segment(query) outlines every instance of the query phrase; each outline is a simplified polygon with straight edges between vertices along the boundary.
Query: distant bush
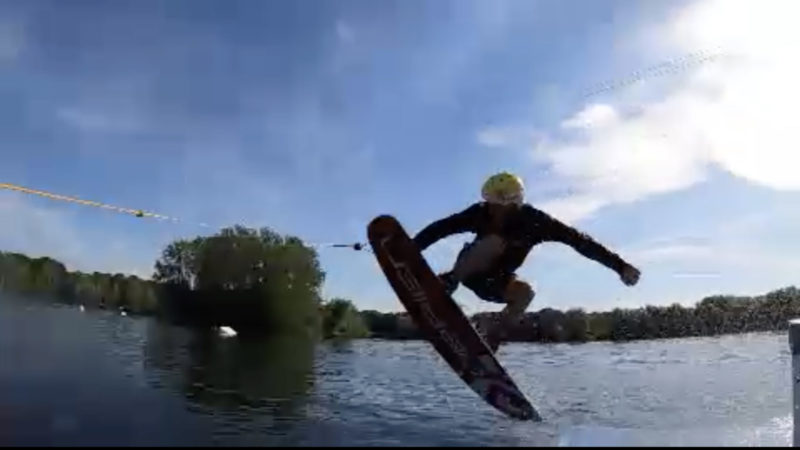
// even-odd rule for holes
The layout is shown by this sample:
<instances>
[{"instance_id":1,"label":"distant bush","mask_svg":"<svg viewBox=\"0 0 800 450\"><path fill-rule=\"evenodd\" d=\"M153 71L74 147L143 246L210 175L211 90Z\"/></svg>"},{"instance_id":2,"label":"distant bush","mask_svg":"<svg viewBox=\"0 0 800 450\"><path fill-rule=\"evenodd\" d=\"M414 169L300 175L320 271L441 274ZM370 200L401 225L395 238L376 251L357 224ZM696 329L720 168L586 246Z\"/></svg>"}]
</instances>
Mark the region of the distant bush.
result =
<instances>
[{"instance_id":1,"label":"distant bush","mask_svg":"<svg viewBox=\"0 0 800 450\"><path fill-rule=\"evenodd\" d=\"M363 338L369 336L369 331L362 317L351 301L339 298L335 298L326 303L322 307L323 336L326 338Z\"/></svg>"}]
</instances>

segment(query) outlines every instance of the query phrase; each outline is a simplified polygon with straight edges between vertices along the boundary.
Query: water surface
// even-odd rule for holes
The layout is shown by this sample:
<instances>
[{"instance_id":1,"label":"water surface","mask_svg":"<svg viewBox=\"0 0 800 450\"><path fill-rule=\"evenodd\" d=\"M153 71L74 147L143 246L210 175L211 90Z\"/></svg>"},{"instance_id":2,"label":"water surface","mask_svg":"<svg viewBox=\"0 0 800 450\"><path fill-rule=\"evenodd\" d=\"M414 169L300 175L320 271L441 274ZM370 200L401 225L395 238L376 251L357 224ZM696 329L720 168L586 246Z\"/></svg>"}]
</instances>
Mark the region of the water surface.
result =
<instances>
[{"instance_id":1,"label":"water surface","mask_svg":"<svg viewBox=\"0 0 800 450\"><path fill-rule=\"evenodd\" d=\"M0 297L0 444L93 445L513 445L791 445L791 414L790 358L785 333L774 333L614 344L609 343L537 345L512 343L501 348L499 358L545 418L544 423L516 422L491 409L456 377L426 342L368 341L316 344L294 339L241 340L168 325L151 318L127 317L107 311L81 311L76 307L16 300Z\"/></svg>"}]
</instances>

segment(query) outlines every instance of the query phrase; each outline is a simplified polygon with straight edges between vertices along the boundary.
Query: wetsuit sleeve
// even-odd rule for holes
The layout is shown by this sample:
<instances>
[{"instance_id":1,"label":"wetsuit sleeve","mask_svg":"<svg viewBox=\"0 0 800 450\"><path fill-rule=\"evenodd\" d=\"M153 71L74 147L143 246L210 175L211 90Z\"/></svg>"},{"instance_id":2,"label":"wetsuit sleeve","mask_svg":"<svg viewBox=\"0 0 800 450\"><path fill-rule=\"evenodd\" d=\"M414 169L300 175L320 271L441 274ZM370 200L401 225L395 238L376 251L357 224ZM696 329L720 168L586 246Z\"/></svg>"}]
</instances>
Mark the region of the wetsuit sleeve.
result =
<instances>
[{"instance_id":1,"label":"wetsuit sleeve","mask_svg":"<svg viewBox=\"0 0 800 450\"><path fill-rule=\"evenodd\" d=\"M599 263L620 274L628 264L620 256L597 242L591 237L541 211L531 207L528 214L529 227L534 227L545 240L559 242L567 244L582 255Z\"/></svg>"},{"instance_id":2,"label":"wetsuit sleeve","mask_svg":"<svg viewBox=\"0 0 800 450\"><path fill-rule=\"evenodd\" d=\"M413 239L421 251L428 247L439 240L454 234L466 232L475 231L478 216L480 212L479 204L475 204L462 211L436 221L423 228Z\"/></svg>"}]
</instances>

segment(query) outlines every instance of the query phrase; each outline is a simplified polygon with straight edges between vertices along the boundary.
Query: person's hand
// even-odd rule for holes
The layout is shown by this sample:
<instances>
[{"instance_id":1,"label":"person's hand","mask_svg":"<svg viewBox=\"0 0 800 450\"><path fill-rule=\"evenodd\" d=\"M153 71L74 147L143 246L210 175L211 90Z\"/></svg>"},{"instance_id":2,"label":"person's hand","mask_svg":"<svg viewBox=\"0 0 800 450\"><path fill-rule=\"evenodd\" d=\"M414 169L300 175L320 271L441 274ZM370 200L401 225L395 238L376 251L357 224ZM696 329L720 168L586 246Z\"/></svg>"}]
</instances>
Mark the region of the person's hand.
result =
<instances>
[{"instance_id":1,"label":"person's hand","mask_svg":"<svg viewBox=\"0 0 800 450\"><path fill-rule=\"evenodd\" d=\"M620 274L620 277L625 284L629 286L633 286L638 282L640 275L640 271L634 267L630 265L626 265Z\"/></svg>"}]
</instances>

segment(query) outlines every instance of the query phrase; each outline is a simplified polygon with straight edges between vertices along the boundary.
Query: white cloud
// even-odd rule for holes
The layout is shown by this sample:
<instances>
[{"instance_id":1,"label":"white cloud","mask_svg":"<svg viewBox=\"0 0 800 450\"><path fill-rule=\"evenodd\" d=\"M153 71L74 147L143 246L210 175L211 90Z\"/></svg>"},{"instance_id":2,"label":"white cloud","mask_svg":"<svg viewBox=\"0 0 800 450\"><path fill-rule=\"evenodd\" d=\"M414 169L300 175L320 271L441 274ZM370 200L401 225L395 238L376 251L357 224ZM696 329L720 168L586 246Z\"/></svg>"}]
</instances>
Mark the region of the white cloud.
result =
<instances>
[{"instance_id":1,"label":"white cloud","mask_svg":"<svg viewBox=\"0 0 800 450\"><path fill-rule=\"evenodd\" d=\"M733 55L726 53L724 49L718 48L712 48L691 52L635 71L623 77L604 81L587 89L581 97L588 98L614 91L625 90L637 95L639 90L646 86L652 87L653 83L659 78L676 76L702 65L717 62L722 59L730 59ZM641 39L639 44L643 46L647 53L657 53L651 48L647 48Z\"/></svg>"},{"instance_id":2,"label":"white cloud","mask_svg":"<svg viewBox=\"0 0 800 450\"><path fill-rule=\"evenodd\" d=\"M612 106L604 104L594 104L587 107L572 118L562 122L561 126L566 129L583 128L600 128L612 125L618 122L619 117L617 112Z\"/></svg>"},{"instance_id":3,"label":"white cloud","mask_svg":"<svg viewBox=\"0 0 800 450\"><path fill-rule=\"evenodd\" d=\"M570 195L566 197L551 200L540 203L540 207L549 213L554 215L563 222L569 224L589 215L600 208L605 205L607 201L599 195L584 194L582 195Z\"/></svg>"},{"instance_id":4,"label":"white cloud","mask_svg":"<svg viewBox=\"0 0 800 450\"><path fill-rule=\"evenodd\" d=\"M531 150L534 158L550 167L551 172L573 188L574 194L552 199L541 206L567 220L578 220L607 205L637 201L652 195L684 189L705 180L709 167L716 166L737 176L773 189L800 189L800 130L795 123L795 111L800 101L800 54L793 50L800 41L800 29L795 26L794 19L800 11L800 3L789 1L769 1L757 4L742 0L710 0L695 3L675 14L670 22L657 30L661 47L684 53L710 48L722 48L724 53L737 57L720 59L711 64L698 64L688 68L683 77L658 99L628 104L617 102L587 105L562 122L562 136L549 136ZM502 143L502 139L490 134L489 142ZM480 140L487 143L485 135Z\"/></svg>"}]
</instances>

